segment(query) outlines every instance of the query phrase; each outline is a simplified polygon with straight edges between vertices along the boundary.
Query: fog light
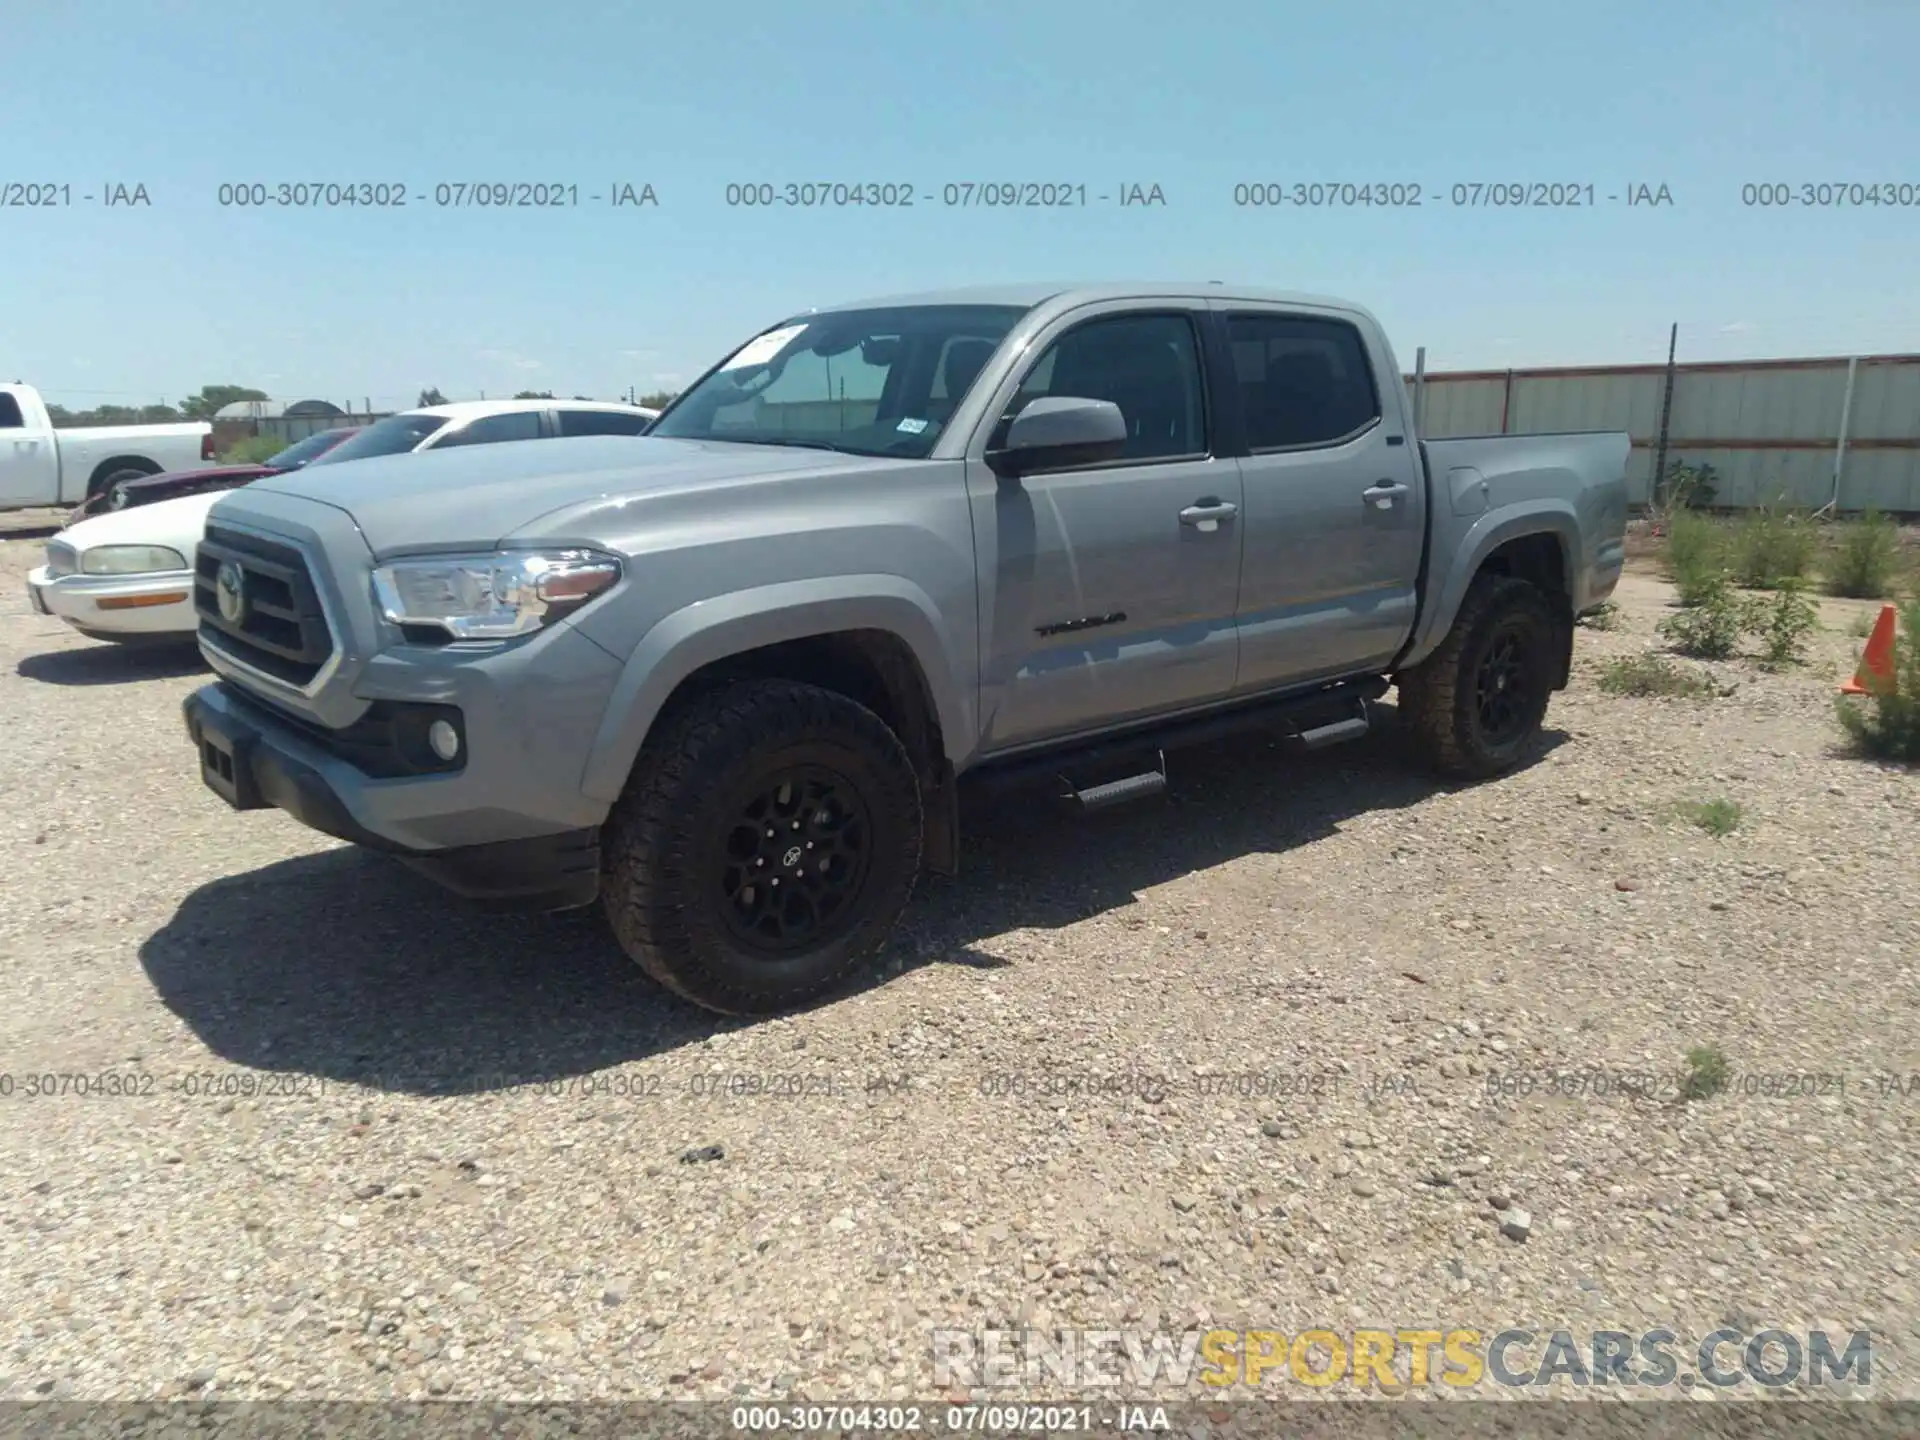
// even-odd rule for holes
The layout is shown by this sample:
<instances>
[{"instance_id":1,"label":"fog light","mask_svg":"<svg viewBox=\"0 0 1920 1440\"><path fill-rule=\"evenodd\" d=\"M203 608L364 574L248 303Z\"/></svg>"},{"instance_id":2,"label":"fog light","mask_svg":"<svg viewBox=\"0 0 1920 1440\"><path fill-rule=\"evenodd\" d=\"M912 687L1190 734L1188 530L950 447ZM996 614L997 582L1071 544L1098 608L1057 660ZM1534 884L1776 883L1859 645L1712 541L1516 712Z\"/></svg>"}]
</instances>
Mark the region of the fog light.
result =
<instances>
[{"instance_id":1,"label":"fog light","mask_svg":"<svg viewBox=\"0 0 1920 1440\"><path fill-rule=\"evenodd\" d=\"M458 756L460 747L459 736L453 725L444 719L436 720L429 726L427 734L428 742L436 756L444 762L451 762Z\"/></svg>"}]
</instances>

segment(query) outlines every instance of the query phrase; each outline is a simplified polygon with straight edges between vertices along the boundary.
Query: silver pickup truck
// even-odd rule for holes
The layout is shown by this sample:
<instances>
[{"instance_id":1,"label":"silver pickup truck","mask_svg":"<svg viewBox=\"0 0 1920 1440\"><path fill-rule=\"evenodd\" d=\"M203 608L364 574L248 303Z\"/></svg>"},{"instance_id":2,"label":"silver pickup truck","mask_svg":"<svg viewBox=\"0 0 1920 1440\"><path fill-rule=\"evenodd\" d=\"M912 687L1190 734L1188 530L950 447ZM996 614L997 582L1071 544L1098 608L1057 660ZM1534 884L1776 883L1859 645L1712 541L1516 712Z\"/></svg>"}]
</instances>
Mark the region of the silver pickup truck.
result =
<instances>
[{"instance_id":1,"label":"silver pickup truck","mask_svg":"<svg viewBox=\"0 0 1920 1440\"><path fill-rule=\"evenodd\" d=\"M1575 617L1607 599L1623 566L1628 436L1596 433L1418 441L1396 358L1373 316L1346 302L1216 284L1001 288L869 301L797 314L751 339L674 400L646 438L595 437L410 456L265 479L218 502L197 555L200 648L219 678L184 703L202 779L234 809L277 807L323 832L397 855L468 897L554 909L601 903L621 944L650 975L702 1006L764 1014L811 1000L842 983L885 943L923 866L953 874L959 861L958 785L1048 785L1090 809L1162 790L1167 749L1256 728L1313 748L1363 735L1391 682L1405 729L1443 773L1488 778L1520 762L1568 673Z\"/></svg>"}]
</instances>

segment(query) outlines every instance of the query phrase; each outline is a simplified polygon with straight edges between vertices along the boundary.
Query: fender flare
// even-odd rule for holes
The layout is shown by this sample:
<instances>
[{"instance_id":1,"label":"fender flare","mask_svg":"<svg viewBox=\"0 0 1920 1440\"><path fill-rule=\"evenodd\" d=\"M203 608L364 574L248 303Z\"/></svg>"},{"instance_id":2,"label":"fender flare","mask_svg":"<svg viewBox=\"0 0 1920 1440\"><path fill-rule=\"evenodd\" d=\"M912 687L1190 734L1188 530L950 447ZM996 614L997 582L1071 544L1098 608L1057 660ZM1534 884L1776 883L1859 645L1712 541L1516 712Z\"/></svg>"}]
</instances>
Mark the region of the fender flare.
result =
<instances>
[{"instance_id":1,"label":"fender flare","mask_svg":"<svg viewBox=\"0 0 1920 1440\"><path fill-rule=\"evenodd\" d=\"M1449 633L1468 589L1490 554L1509 542L1550 533L1558 543L1570 596L1578 584L1579 520L1572 506L1563 500L1544 500L1507 508L1481 519L1467 532L1456 554L1460 557L1439 581L1438 600L1422 618L1418 635L1394 668L1407 669L1425 659Z\"/></svg>"},{"instance_id":2,"label":"fender flare","mask_svg":"<svg viewBox=\"0 0 1920 1440\"><path fill-rule=\"evenodd\" d=\"M958 678L966 671L945 641L938 608L923 589L902 577L880 573L791 581L747 589L687 605L663 617L642 638L626 661L612 693L581 778L583 794L610 803L619 798L648 733L672 693L689 675L714 662L764 646L850 630L881 630L905 642L921 669L940 724L949 759L958 762L966 752L971 734L970 709Z\"/></svg>"}]
</instances>

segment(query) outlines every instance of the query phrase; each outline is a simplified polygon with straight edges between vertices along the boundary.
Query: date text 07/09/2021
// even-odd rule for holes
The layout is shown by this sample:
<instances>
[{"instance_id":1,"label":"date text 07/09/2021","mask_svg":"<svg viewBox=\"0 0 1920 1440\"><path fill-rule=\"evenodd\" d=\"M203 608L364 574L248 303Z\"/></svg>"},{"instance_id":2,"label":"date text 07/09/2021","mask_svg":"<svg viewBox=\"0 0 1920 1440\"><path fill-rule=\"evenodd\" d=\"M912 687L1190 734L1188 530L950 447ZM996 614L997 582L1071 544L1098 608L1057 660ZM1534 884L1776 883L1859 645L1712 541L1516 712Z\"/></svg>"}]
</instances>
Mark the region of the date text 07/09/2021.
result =
<instances>
[{"instance_id":1,"label":"date text 07/09/2021","mask_svg":"<svg viewBox=\"0 0 1920 1440\"><path fill-rule=\"evenodd\" d=\"M1240 210L1327 211L1675 209L1679 198L1666 180L1496 179L1432 184L1397 180L1307 179L1267 176L1237 180L1219 197ZM877 180L737 180L715 185L695 198L742 210L1166 209L1175 198L1161 180ZM424 185L400 179L239 181L218 184L211 199L223 210L470 210L579 209L658 210L664 201L659 188L650 180L486 179L443 180ZM1752 210L1900 211L1920 209L1920 177L1810 180L1778 178L1727 183L1708 198ZM168 193L146 181L39 179L0 179L0 210L153 209Z\"/></svg>"}]
</instances>

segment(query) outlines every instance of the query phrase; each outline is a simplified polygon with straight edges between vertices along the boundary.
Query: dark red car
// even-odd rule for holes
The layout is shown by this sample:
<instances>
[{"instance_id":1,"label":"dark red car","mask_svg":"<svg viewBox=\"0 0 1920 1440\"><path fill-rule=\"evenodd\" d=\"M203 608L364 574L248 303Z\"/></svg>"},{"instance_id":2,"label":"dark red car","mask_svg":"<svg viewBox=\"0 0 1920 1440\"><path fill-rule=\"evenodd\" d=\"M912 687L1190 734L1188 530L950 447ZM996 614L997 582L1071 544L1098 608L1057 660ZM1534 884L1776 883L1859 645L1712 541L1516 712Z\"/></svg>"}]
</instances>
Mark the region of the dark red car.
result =
<instances>
[{"instance_id":1,"label":"dark red car","mask_svg":"<svg viewBox=\"0 0 1920 1440\"><path fill-rule=\"evenodd\" d=\"M91 498L72 513L68 525L97 514L198 493L238 488L260 478L300 469L367 427L340 427L314 433L275 454L264 462L171 472L118 482Z\"/></svg>"}]
</instances>

